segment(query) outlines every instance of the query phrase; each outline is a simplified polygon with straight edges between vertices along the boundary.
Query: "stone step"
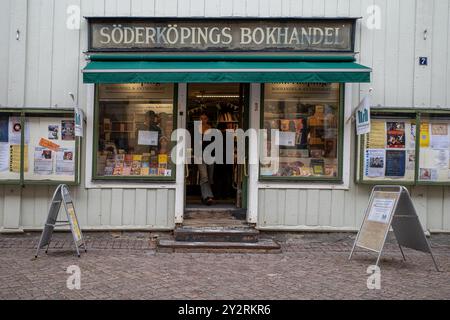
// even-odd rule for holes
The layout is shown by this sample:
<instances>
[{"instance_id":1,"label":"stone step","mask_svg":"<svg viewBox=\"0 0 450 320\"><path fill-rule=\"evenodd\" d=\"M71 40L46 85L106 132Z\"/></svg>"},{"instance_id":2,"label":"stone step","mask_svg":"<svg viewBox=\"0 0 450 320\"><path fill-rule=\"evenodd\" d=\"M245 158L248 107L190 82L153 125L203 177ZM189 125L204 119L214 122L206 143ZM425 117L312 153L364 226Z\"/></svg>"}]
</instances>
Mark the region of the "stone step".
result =
<instances>
[{"instance_id":1,"label":"stone step","mask_svg":"<svg viewBox=\"0 0 450 320\"><path fill-rule=\"evenodd\" d=\"M174 234L175 241L202 242L249 242L254 243L258 241L259 231L248 226L230 227L188 227L184 226L175 229Z\"/></svg>"},{"instance_id":2,"label":"stone step","mask_svg":"<svg viewBox=\"0 0 450 320\"><path fill-rule=\"evenodd\" d=\"M163 253L216 253L280 253L281 249L280 245L271 239L267 239L256 242L193 242L170 240L158 240L157 251Z\"/></svg>"},{"instance_id":3,"label":"stone step","mask_svg":"<svg viewBox=\"0 0 450 320\"><path fill-rule=\"evenodd\" d=\"M223 218L228 217L236 219L245 220L246 216L246 209L240 209L232 207L229 208L225 207L203 206L205 207L199 207L185 208L184 217L186 219L219 218Z\"/></svg>"}]
</instances>

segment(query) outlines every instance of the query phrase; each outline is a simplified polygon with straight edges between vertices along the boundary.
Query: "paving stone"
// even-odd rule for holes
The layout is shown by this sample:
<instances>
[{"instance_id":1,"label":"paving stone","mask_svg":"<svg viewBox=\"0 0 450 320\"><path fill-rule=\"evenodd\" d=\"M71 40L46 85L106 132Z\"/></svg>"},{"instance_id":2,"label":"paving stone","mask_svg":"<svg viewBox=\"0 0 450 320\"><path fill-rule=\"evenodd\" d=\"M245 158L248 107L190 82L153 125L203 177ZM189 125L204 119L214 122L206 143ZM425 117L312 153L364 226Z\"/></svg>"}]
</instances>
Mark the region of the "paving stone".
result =
<instances>
[{"instance_id":1,"label":"paving stone","mask_svg":"<svg viewBox=\"0 0 450 320\"><path fill-rule=\"evenodd\" d=\"M268 233L261 236L279 241L282 248L282 254L245 254L183 253L171 254L155 252L150 240L152 235L144 233L105 233L85 233L90 249L79 258L73 252L71 235L67 233L54 234L55 247L50 248L48 255L41 251L38 259L33 259L39 237L38 233L19 235L0 235L0 299L226 299L450 299L450 235L432 235L431 240L433 251L443 272L436 272L429 255L405 249L407 261L403 262L396 242L390 237L381 261L381 290L367 290L367 267L375 262L376 255L359 249L353 261L347 261L353 242L354 234L290 234ZM70 290L65 286L69 275L66 271L69 265L78 265L81 271L81 290ZM170 240L170 233L159 235Z\"/></svg>"}]
</instances>

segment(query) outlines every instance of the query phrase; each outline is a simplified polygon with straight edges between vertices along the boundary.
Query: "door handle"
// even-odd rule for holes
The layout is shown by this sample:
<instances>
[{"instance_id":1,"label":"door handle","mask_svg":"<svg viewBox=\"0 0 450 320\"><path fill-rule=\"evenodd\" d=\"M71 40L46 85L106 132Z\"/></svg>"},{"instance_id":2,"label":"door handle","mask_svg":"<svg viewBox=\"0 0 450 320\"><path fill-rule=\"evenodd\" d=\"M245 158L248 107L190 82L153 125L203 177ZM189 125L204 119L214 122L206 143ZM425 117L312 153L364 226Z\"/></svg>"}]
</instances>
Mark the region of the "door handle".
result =
<instances>
[{"instance_id":1,"label":"door handle","mask_svg":"<svg viewBox=\"0 0 450 320\"><path fill-rule=\"evenodd\" d=\"M189 168L187 162L185 165L185 178L188 178L189 176Z\"/></svg>"},{"instance_id":2,"label":"door handle","mask_svg":"<svg viewBox=\"0 0 450 320\"><path fill-rule=\"evenodd\" d=\"M245 156L244 161L244 176L247 177L248 177L248 172L247 163L247 159Z\"/></svg>"}]
</instances>

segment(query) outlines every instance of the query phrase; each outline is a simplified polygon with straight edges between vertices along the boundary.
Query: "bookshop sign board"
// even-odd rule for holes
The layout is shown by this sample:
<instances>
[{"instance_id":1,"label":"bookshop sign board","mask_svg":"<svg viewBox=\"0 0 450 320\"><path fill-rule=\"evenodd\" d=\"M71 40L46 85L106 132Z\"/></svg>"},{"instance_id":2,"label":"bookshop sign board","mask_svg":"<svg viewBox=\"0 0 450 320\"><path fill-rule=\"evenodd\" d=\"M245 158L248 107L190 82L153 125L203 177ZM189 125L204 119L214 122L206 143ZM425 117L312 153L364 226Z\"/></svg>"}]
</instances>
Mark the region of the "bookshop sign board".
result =
<instances>
[{"instance_id":1,"label":"bookshop sign board","mask_svg":"<svg viewBox=\"0 0 450 320\"><path fill-rule=\"evenodd\" d=\"M295 18L285 19L263 18L235 18L231 19L209 18L141 18L123 17L119 18L107 17L88 17L89 27L89 52L106 51L155 51L174 52L178 51L187 52L217 51L226 52L274 52L278 51L289 52L354 52L355 18L319 19L304 19Z\"/></svg>"}]
</instances>

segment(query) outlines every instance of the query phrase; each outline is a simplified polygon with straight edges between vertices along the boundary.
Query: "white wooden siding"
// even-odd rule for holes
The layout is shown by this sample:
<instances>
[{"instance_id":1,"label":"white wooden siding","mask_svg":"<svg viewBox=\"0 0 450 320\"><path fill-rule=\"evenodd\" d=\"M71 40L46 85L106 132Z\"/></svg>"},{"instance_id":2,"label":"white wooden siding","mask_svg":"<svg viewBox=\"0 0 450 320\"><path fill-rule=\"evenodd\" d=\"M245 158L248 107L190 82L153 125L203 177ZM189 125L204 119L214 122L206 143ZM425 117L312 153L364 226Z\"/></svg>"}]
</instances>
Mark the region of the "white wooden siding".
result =
<instances>
[{"instance_id":1,"label":"white wooden siding","mask_svg":"<svg viewBox=\"0 0 450 320\"><path fill-rule=\"evenodd\" d=\"M74 93L78 104L83 108L86 98L86 88L83 84L80 71L86 63L83 53L87 48L87 23L82 19L80 31L66 29L67 5L80 5L82 16L191 16L221 17L242 16L281 17L285 16L310 17L363 16L357 25L356 40L357 60L374 68L371 84L354 84L351 99L353 106L372 88L373 104L390 107L450 107L450 0L206 0L0 0L2 7L0 16L0 106L21 107L64 107L72 105L68 92ZM263 189L259 190L259 225L268 227L285 226L328 226L345 229L355 229L360 222L370 187L350 183L350 190L275 190ZM175 190L109 189L86 189L81 186L73 189L80 222L83 226L100 227L116 226L173 227ZM0 226L13 225L18 218L21 226L28 228L39 227L44 219L53 187L38 187L28 186L22 190L9 186L0 186ZM450 187L414 187L411 191L422 222L430 229L450 231ZM381 9L381 30L370 30L364 25L368 16L367 7L375 5ZM428 56L430 65L426 68L418 65L418 56ZM17 210L17 217L4 214L12 210ZM20 30L20 39L16 41L16 30ZM82 150L84 155L91 150ZM427 29L427 40L423 38Z\"/></svg>"}]
</instances>

